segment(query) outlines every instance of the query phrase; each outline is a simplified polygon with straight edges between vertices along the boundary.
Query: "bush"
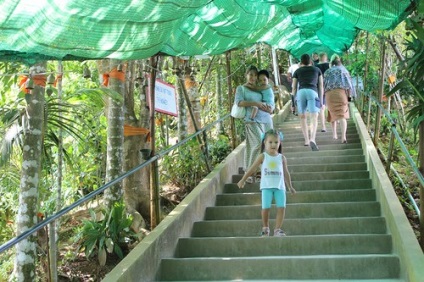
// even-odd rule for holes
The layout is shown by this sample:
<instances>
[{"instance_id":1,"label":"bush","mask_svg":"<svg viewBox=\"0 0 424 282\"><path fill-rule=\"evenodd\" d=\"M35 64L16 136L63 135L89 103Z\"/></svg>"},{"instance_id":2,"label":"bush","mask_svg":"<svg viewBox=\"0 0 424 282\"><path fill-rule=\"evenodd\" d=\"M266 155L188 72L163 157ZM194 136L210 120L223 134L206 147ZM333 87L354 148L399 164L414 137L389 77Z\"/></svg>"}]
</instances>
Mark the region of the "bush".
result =
<instances>
[{"instance_id":1,"label":"bush","mask_svg":"<svg viewBox=\"0 0 424 282\"><path fill-rule=\"evenodd\" d=\"M182 146L173 151L168 155L163 157L161 164L161 183L169 183L177 186L189 192L207 175L207 171L204 159L204 156L200 149L200 146L196 139L192 139L184 146Z\"/></svg>"},{"instance_id":2,"label":"bush","mask_svg":"<svg viewBox=\"0 0 424 282\"><path fill-rule=\"evenodd\" d=\"M209 156L212 162L213 167L214 166L219 163L223 161L232 150L231 146L230 145L230 141L228 137L224 135L219 135L217 140L215 140L209 141Z\"/></svg>"}]
</instances>

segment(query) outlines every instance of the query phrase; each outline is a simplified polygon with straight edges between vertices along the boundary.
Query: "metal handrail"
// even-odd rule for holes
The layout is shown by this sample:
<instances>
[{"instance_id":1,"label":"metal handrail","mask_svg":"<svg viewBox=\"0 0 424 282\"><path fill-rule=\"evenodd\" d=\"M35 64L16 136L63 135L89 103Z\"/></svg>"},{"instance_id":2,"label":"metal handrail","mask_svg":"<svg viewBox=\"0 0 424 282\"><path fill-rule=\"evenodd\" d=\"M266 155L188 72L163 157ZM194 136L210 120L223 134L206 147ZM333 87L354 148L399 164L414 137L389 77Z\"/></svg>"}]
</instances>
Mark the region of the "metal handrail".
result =
<instances>
[{"instance_id":1,"label":"metal handrail","mask_svg":"<svg viewBox=\"0 0 424 282\"><path fill-rule=\"evenodd\" d=\"M398 142L403 153L407 161L411 166L421 185L424 186L424 178L409 153L409 152L401 138L396 128L396 124L387 111L376 98L366 93L363 94L371 99L381 110L391 124L391 129L392 136L394 136ZM419 217L421 216L419 208L415 202L409 190L409 187L406 186L400 176L394 168L390 164L390 168L395 172L396 177L398 177L404 189L407 193L410 200L415 210ZM391 160L386 160L389 161Z\"/></svg>"},{"instance_id":2,"label":"metal handrail","mask_svg":"<svg viewBox=\"0 0 424 282\"><path fill-rule=\"evenodd\" d=\"M141 169L164 156L170 152L183 145L198 135L208 130L212 127L228 118L231 114L227 114L227 115L204 127L195 133L192 134L176 144L162 151L153 156L148 160L133 168L102 186L96 190L91 192L84 197L78 200L72 204L62 209L56 213L48 217L31 228L25 231L19 235L11 239L2 245L0 247L0 253L4 252L32 234L36 232L50 223L57 219L66 214L73 209L77 207L83 203L91 199L97 195L103 192L111 186L112 186Z\"/></svg>"}]
</instances>

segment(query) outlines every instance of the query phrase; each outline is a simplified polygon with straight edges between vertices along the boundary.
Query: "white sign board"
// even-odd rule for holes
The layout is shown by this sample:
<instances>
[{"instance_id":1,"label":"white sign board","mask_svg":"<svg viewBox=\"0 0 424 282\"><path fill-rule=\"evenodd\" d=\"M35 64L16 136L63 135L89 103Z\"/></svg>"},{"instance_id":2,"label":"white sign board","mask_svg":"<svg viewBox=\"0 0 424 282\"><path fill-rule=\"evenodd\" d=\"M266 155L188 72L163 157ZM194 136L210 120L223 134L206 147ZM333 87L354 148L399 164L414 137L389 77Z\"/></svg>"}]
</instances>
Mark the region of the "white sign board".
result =
<instances>
[{"instance_id":1,"label":"white sign board","mask_svg":"<svg viewBox=\"0 0 424 282\"><path fill-rule=\"evenodd\" d=\"M155 111L166 114L174 116L178 116L177 104L177 100L174 86L166 83L156 78L155 85ZM148 93L149 101L150 105L150 93Z\"/></svg>"}]
</instances>

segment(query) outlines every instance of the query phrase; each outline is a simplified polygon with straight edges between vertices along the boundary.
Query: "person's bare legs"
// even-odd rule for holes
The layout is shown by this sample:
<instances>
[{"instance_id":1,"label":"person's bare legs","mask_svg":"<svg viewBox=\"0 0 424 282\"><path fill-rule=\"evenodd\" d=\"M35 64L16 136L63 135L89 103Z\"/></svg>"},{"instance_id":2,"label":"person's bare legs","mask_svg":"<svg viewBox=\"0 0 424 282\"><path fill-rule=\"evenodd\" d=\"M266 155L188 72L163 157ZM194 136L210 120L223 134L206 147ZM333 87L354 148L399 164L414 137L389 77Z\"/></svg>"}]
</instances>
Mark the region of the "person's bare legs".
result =
<instances>
[{"instance_id":1,"label":"person's bare legs","mask_svg":"<svg viewBox=\"0 0 424 282\"><path fill-rule=\"evenodd\" d=\"M342 143L346 143L347 141L346 136L347 126L347 122L345 118L341 118L343 119L340 119L341 135L341 139Z\"/></svg>"},{"instance_id":2,"label":"person's bare legs","mask_svg":"<svg viewBox=\"0 0 424 282\"><path fill-rule=\"evenodd\" d=\"M318 113L310 113L311 132L311 135L309 141L316 143L316 134L318 122Z\"/></svg>"},{"instance_id":3,"label":"person's bare legs","mask_svg":"<svg viewBox=\"0 0 424 282\"><path fill-rule=\"evenodd\" d=\"M321 121L321 125L322 131L326 131L327 130L326 127L325 112L325 105L323 105L321 109L319 114Z\"/></svg>"},{"instance_id":4,"label":"person's bare legs","mask_svg":"<svg viewBox=\"0 0 424 282\"><path fill-rule=\"evenodd\" d=\"M261 211L262 217L262 223L263 227L268 227L269 229L269 217L270 209L262 209L262 213Z\"/></svg>"},{"instance_id":5,"label":"person's bare legs","mask_svg":"<svg viewBox=\"0 0 424 282\"><path fill-rule=\"evenodd\" d=\"M285 208L277 208L276 220L275 221L275 226L274 230L281 229L285 215Z\"/></svg>"},{"instance_id":6,"label":"person's bare legs","mask_svg":"<svg viewBox=\"0 0 424 282\"><path fill-rule=\"evenodd\" d=\"M307 123L307 118L305 113L301 114L299 114L300 121L301 125L302 132L305 140L305 145L309 145L310 140L309 137L309 131Z\"/></svg>"},{"instance_id":7,"label":"person's bare legs","mask_svg":"<svg viewBox=\"0 0 424 282\"><path fill-rule=\"evenodd\" d=\"M337 123L338 122L335 121L331 122L331 123L333 135L333 139L336 140L338 139L337 130Z\"/></svg>"}]
</instances>

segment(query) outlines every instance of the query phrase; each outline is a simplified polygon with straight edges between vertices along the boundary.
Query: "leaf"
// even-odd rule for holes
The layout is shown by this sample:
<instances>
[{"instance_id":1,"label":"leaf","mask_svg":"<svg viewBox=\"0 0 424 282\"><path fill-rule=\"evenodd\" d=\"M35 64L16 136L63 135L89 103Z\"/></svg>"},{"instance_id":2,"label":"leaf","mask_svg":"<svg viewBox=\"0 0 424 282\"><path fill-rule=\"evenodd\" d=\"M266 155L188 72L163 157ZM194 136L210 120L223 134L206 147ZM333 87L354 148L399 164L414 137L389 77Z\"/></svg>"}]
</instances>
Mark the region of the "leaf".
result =
<instances>
[{"instance_id":1,"label":"leaf","mask_svg":"<svg viewBox=\"0 0 424 282\"><path fill-rule=\"evenodd\" d=\"M108 252L111 253L113 252L114 247L114 243L112 239L111 238L107 238L105 242L106 247Z\"/></svg>"},{"instance_id":2,"label":"leaf","mask_svg":"<svg viewBox=\"0 0 424 282\"><path fill-rule=\"evenodd\" d=\"M105 248L101 248L98 253L98 258L99 264L100 266L104 266L106 263L107 258L107 254Z\"/></svg>"},{"instance_id":3,"label":"leaf","mask_svg":"<svg viewBox=\"0 0 424 282\"><path fill-rule=\"evenodd\" d=\"M124 256L121 248L120 248L118 244L115 244L114 249L115 254L117 254L120 259L123 259Z\"/></svg>"}]
</instances>

